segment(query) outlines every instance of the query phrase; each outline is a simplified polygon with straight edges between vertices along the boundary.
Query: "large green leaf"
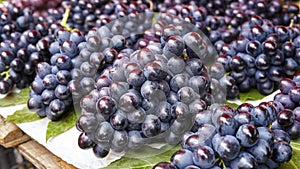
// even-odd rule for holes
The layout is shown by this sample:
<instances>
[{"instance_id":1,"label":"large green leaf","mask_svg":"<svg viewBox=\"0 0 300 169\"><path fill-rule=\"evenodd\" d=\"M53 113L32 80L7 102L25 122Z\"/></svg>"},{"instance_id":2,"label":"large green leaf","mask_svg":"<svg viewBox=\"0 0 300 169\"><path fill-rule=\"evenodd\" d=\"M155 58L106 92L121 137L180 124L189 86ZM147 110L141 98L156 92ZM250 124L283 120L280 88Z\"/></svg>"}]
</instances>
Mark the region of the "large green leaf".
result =
<instances>
[{"instance_id":1,"label":"large green leaf","mask_svg":"<svg viewBox=\"0 0 300 169\"><path fill-rule=\"evenodd\" d=\"M19 93L11 93L9 94L5 97L1 99L0 100L0 107L3 107L14 106L27 103L27 101L29 98L29 93L30 89L28 88L24 88L26 89L22 89Z\"/></svg>"},{"instance_id":2,"label":"large green leaf","mask_svg":"<svg viewBox=\"0 0 300 169\"><path fill-rule=\"evenodd\" d=\"M250 88L250 91L243 93L241 92L239 95L239 97L242 102L246 102L248 100L260 100L264 98L265 97L267 96L262 94L256 89L252 88L251 90Z\"/></svg>"},{"instance_id":3,"label":"large green leaf","mask_svg":"<svg viewBox=\"0 0 300 169\"><path fill-rule=\"evenodd\" d=\"M238 104L226 101L226 105L231 106L233 108L237 108L239 105Z\"/></svg>"},{"instance_id":4,"label":"large green leaf","mask_svg":"<svg viewBox=\"0 0 300 169\"><path fill-rule=\"evenodd\" d=\"M14 114L10 115L6 118L6 121L8 121L16 123L21 123L30 122L41 119L35 112L30 111L27 107L26 105L23 109L15 111Z\"/></svg>"},{"instance_id":5,"label":"large green leaf","mask_svg":"<svg viewBox=\"0 0 300 169\"><path fill-rule=\"evenodd\" d=\"M298 140L293 140L291 143L291 145L293 150L293 154L292 158L289 162L282 165L281 165L279 169L299 169L300 167L300 139L296 139Z\"/></svg>"},{"instance_id":6,"label":"large green leaf","mask_svg":"<svg viewBox=\"0 0 300 169\"><path fill-rule=\"evenodd\" d=\"M104 168L107 169L150 169L156 164L160 162L166 161L166 162L170 161L170 158L174 152L182 148L180 147L182 146L178 145L172 148L171 148L167 151L158 155L156 155L149 157L149 151L154 151L156 151L154 149L147 151L139 152L135 152L137 157L138 156L141 158L135 158L123 157L120 159L112 163L107 167Z\"/></svg>"},{"instance_id":7,"label":"large green leaf","mask_svg":"<svg viewBox=\"0 0 300 169\"><path fill-rule=\"evenodd\" d=\"M63 118L58 121L52 121L48 123L46 134L46 140L48 141L49 138L53 137L65 132L66 131L75 126L76 121L78 116L75 112L74 110L71 111L67 113Z\"/></svg>"}]
</instances>

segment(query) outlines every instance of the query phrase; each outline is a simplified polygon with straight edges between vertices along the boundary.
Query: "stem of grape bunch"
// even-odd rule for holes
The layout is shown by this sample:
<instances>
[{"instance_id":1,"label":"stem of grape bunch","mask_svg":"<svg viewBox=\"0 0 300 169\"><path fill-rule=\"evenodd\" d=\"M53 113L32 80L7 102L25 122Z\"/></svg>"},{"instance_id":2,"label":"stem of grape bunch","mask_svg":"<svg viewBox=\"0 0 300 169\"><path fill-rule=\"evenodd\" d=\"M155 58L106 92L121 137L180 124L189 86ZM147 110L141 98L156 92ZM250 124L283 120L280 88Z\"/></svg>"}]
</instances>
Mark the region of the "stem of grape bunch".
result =
<instances>
[{"instance_id":1,"label":"stem of grape bunch","mask_svg":"<svg viewBox=\"0 0 300 169\"><path fill-rule=\"evenodd\" d=\"M65 10L65 12L63 16L63 19L61 21L61 26L65 28L66 30L70 31L74 30L67 24L68 19L70 15L71 7L73 6L69 5L68 5Z\"/></svg>"},{"instance_id":2,"label":"stem of grape bunch","mask_svg":"<svg viewBox=\"0 0 300 169\"><path fill-rule=\"evenodd\" d=\"M8 69L8 70L1 73L1 77L4 77L4 80L7 80L10 76L9 75L9 71L11 71L11 68Z\"/></svg>"}]
</instances>

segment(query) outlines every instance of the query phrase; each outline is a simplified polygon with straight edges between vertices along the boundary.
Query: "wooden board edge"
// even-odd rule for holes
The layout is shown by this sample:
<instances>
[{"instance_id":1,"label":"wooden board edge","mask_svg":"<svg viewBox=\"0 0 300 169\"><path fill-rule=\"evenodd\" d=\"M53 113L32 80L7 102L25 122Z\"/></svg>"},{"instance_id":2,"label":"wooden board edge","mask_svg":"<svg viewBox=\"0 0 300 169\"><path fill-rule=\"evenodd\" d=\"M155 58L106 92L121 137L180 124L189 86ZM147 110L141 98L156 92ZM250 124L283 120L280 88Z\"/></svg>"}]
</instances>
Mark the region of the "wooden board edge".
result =
<instances>
[{"instance_id":1,"label":"wooden board edge","mask_svg":"<svg viewBox=\"0 0 300 169\"><path fill-rule=\"evenodd\" d=\"M67 163L60 158L56 156L43 146L35 141L32 140L25 143L21 144L16 147L19 152L29 161L35 166L40 169L75 169L77 168L72 165Z\"/></svg>"}]
</instances>

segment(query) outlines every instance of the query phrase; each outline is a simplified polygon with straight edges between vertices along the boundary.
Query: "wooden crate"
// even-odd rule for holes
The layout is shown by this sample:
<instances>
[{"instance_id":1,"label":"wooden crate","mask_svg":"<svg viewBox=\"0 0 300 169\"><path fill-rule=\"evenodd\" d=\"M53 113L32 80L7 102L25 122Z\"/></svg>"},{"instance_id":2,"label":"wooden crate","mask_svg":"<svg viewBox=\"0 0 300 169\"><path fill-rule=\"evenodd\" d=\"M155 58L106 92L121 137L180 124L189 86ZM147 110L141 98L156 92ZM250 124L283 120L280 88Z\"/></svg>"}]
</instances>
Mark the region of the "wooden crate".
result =
<instances>
[{"instance_id":1,"label":"wooden crate","mask_svg":"<svg viewBox=\"0 0 300 169\"><path fill-rule=\"evenodd\" d=\"M53 154L43 146L36 142L36 141L31 140L27 142L19 145L16 147L23 156L35 166L40 169L75 169L77 168L67 163L60 158L56 156Z\"/></svg>"},{"instance_id":2,"label":"wooden crate","mask_svg":"<svg viewBox=\"0 0 300 169\"><path fill-rule=\"evenodd\" d=\"M1 115L0 118L0 144L5 147L7 148L14 147L31 139L30 138L30 137L23 132L21 130L18 126L11 122L5 122L4 118Z\"/></svg>"},{"instance_id":3,"label":"wooden crate","mask_svg":"<svg viewBox=\"0 0 300 169\"><path fill-rule=\"evenodd\" d=\"M30 162L35 166L40 169L77 169L73 165L69 164L60 158L56 156L47 149L44 146L33 140L27 135L15 124L11 122L5 122L5 120L0 114L0 145L7 148L11 148L11 147L15 148Z\"/></svg>"}]
</instances>

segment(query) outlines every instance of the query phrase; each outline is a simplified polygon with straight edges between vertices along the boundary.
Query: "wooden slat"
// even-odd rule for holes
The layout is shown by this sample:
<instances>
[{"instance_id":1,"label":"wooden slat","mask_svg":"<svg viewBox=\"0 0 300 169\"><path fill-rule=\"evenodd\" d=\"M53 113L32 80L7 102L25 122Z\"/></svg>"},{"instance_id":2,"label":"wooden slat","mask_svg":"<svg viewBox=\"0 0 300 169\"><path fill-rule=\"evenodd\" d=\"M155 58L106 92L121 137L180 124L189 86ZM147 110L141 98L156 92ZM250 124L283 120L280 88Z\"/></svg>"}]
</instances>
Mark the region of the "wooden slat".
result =
<instances>
[{"instance_id":1,"label":"wooden slat","mask_svg":"<svg viewBox=\"0 0 300 169\"><path fill-rule=\"evenodd\" d=\"M77 169L74 166L67 163L60 158L56 156L43 146L37 142L32 140L29 136L24 133L18 126L11 122L5 122L5 120L0 114L0 145L1 145L7 148L12 147L16 148L23 156L35 166L40 169Z\"/></svg>"},{"instance_id":2,"label":"wooden slat","mask_svg":"<svg viewBox=\"0 0 300 169\"><path fill-rule=\"evenodd\" d=\"M25 143L21 144L16 147L23 156L35 166L40 169L77 169L74 166L67 163L58 157L53 154L43 146L38 143L35 141L32 140Z\"/></svg>"},{"instance_id":3,"label":"wooden slat","mask_svg":"<svg viewBox=\"0 0 300 169\"><path fill-rule=\"evenodd\" d=\"M1 115L0 117L0 144L3 146L7 148L16 146L17 145L29 140L30 138L30 137L22 132L20 128L13 123L11 122L5 122L4 118Z\"/></svg>"}]
</instances>

